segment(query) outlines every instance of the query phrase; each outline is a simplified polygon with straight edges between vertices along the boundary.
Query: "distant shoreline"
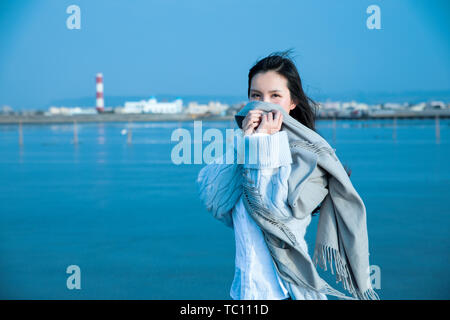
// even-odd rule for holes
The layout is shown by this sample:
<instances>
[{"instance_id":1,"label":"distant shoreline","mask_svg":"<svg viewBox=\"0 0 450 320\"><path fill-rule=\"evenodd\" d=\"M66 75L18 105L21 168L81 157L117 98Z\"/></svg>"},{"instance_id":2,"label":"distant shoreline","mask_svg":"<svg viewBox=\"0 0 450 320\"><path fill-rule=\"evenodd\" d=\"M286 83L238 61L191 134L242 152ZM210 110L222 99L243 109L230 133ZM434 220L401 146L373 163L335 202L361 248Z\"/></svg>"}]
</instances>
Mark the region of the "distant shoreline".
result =
<instances>
[{"instance_id":1,"label":"distant shoreline","mask_svg":"<svg viewBox=\"0 0 450 320\"><path fill-rule=\"evenodd\" d=\"M69 123L110 122L163 122L171 121L175 122L182 121L192 121L196 120L209 121L234 121L234 115L218 116L212 116L185 114L124 114L106 113L104 114L82 115L54 115L50 116L46 115L0 115L0 124L17 124L21 123L44 124ZM442 110L429 110L417 112L413 111L402 111L391 113L366 115L361 117L343 116L320 116L316 120L360 120L383 119L429 119L438 117L441 118L450 118L450 109Z\"/></svg>"}]
</instances>

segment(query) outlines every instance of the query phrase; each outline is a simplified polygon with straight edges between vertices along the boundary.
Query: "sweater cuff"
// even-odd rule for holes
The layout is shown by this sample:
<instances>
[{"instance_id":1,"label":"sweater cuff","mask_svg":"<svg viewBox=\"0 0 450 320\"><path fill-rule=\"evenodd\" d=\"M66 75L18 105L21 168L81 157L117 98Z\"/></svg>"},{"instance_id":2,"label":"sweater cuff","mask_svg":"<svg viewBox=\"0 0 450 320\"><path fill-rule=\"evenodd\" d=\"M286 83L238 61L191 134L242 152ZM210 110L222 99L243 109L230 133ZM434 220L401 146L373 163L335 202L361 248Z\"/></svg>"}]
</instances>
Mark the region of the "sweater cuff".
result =
<instances>
[{"instance_id":1,"label":"sweater cuff","mask_svg":"<svg viewBox=\"0 0 450 320\"><path fill-rule=\"evenodd\" d=\"M261 168L277 168L281 166L289 165L293 162L292 160L287 133L284 131L280 131L274 134L258 133L245 136L245 157L244 168L252 168L256 169Z\"/></svg>"}]
</instances>

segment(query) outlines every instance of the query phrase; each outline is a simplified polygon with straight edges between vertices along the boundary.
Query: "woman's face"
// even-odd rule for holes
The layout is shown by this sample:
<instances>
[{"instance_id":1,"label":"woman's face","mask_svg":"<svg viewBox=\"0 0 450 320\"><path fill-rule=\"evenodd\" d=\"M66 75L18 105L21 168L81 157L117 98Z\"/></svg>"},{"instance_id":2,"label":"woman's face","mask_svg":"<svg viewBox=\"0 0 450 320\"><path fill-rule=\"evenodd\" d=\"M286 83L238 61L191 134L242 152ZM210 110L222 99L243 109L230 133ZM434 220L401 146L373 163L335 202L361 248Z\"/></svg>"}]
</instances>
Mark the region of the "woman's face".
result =
<instances>
[{"instance_id":1,"label":"woman's face","mask_svg":"<svg viewBox=\"0 0 450 320\"><path fill-rule=\"evenodd\" d=\"M274 71L269 71L265 72L260 72L253 76L251 81L249 101L255 100L274 103L279 105L289 114L290 110L294 109L296 106L291 97L290 92L287 86L287 79L281 75Z\"/></svg>"}]
</instances>

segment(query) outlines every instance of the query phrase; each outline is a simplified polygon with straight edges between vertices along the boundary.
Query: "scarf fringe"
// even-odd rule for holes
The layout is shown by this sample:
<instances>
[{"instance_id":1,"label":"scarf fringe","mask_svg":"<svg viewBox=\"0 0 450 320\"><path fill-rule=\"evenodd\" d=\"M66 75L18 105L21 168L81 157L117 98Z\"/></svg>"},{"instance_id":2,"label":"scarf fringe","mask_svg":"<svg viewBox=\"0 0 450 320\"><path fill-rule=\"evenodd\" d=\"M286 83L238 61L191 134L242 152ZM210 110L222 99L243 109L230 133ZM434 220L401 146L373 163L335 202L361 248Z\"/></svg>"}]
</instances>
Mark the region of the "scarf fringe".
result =
<instances>
[{"instance_id":1,"label":"scarf fringe","mask_svg":"<svg viewBox=\"0 0 450 320\"><path fill-rule=\"evenodd\" d=\"M325 285L327 286L323 289L319 291L315 290L318 292L326 295L330 295L335 296L341 299L350 300L357 300L353 297L349 297L337 290L328 285Z\"/></svg>"},{"instance_id":2,"label":"scarf fringe","mask_svg":"<svg viewBox=\"0 0 450 320\"><path fill-rule=\"evenodd\" d=\"M362 300L380 300L380 299L378 295L374 290L375 289L369 288L363 293L358 297Z\"/></svg>"},{"instance_id":3,"label":"scarf fringe","mask_svg":"<svg viewBox=\"0 0 450 320\"><path fill-rule=\"evenodd\" d=\"M327 261L329 265L332 273L334 275L333 264L333 258L336 271L336 283L343 281L342 282L344 289L348 291L356 298L363 300L379 300L379 297L375 291L371 288L368 289L362 293L357 291L353 282L351 279L351 275L347 265L337 250L331 247L324 245L320 244L315 250L313 258L314 263L317 267L318 264L324 271L327 271Z\"/></svg>"}]
</instances>

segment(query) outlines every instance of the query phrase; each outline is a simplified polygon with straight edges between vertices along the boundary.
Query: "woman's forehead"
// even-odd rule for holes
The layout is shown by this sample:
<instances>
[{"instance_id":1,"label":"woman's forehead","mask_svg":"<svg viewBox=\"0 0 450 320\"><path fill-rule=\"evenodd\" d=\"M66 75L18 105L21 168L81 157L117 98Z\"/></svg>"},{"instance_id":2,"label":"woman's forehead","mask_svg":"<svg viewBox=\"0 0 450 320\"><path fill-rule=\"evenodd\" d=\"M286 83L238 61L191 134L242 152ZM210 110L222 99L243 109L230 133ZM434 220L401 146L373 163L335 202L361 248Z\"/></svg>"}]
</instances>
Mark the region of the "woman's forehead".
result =
<instances>
[{"instance_id":1,"label":"woman's forehead","mask_svg":"<svg viewBox=\"0 0 450 320\"><path fill-rule=\"evenodd\" d=\"M267 72L263 73L259 73L252 78L251 85L251 89L256 90L263 90L276 91L274 90L282 91L287 88L287 79L280 75L275 72Z\"/></svg>"}]
</instances>

